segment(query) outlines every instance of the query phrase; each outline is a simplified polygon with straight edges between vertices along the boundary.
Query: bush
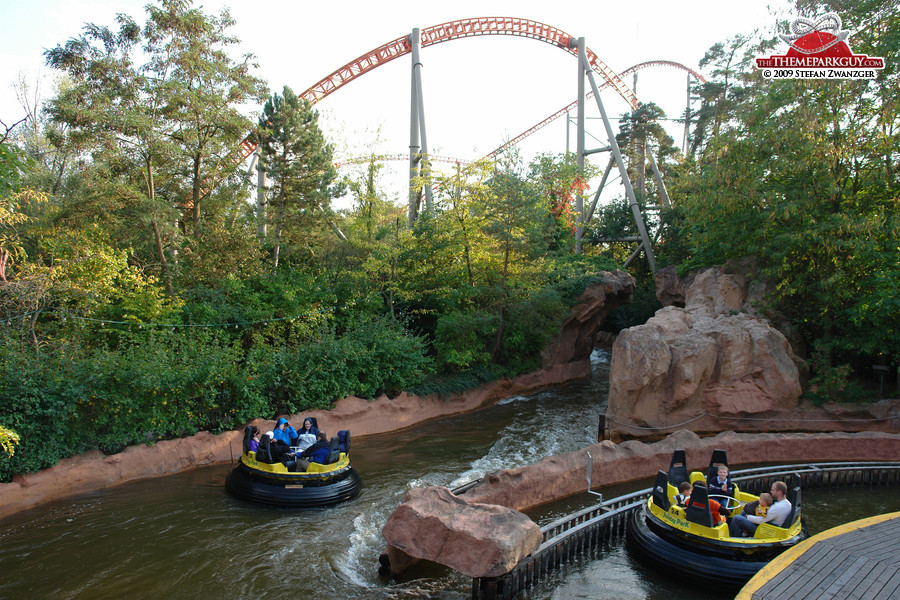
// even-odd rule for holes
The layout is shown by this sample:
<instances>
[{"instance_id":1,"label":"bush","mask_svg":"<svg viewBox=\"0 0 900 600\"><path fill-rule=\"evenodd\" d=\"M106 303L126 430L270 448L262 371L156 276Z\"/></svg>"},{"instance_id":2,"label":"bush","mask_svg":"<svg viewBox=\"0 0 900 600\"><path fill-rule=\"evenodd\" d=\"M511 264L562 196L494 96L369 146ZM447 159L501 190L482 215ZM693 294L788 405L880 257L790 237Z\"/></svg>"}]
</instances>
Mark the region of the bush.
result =
<instances>
[{"instance_id":1,"label":"bush","mask_svg":"<svg viewBox=\"0 0 900 600\"><path fill-rule=\"evenodd\" d=\"M462 311L453 311L438 317L434 345L440 372L446 374L458 374L480 365L487 365L490 361L490 347L496 337L497 319L496 315L481 311L472 312Z\"/></svg>"},{"instance_id":2,"label":"bush","mask_svg":"<svg viewBox=\"0 0 900 600\"><path fill-rule=\"evenodd\" d=\"M84 350L71 347L43 348L39 354L31 346L20 347L10 344L0 345L0 423L19 432L23 439L15 455L0 464L0 479L7 480L16 473L34 471L51 466L63 458L95 447L107 453L119 452L127 445L189 435L201 430L218 432L238 426L250 419L269 412L268 403L255 386L252 376L242 367L238 347L223 342L209 332L172 333L167 330L139 337L125 333L125 341L115 349Z\"/></svg>"},{"instance_id":3,"label":"bush","mask_svg":"<svg viewBox=\"0 0 900 600\"><path fill-rule=\"evenodd\" d=\"M251 362L257 365L263 380L263 387L274 412L294 413L313 408L329 409L335 400L350 395L371 398L381 393L394 393L420 384L431 372L432 359L427 356L425 340L409 334L399 325L387 319L375 319L357 325L339 338L330 333L322 335L319 340L294 348L289 347L260 349L251 354Z\"/></svg>"}]
</instances>

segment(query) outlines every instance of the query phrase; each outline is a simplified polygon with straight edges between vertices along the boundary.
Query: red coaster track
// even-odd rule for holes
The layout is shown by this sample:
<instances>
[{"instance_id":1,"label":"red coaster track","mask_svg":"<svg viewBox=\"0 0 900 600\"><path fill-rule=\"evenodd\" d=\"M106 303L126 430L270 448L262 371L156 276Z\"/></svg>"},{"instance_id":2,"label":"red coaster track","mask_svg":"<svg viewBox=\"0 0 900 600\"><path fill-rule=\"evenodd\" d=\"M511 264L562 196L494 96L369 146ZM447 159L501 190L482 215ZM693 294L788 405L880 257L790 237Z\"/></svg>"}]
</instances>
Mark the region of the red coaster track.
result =
<instances>
[{"instance_id":1,"label":"red coaster track","mask_svg":"<svg viewBox=\"0 0 900 600\"><path fill-rule=\"evenodd\" d=\"M507 35L530 38L556 46L577 57L577 50L570 45L574 37L559 29L533 20L508 17L482 17L452 21L423 29L420 33L422 47L462 38L487 35ZM407 34L377 48L357 58L336 70L299 95L314 104L360 76L411 51ZM603 77L600 87L612 86L632 107L637 108L638 102L630 88L604 63L589 49L585 50L593 70ZM219 165L218 172L207 180L200 197L205 197L221 177L223 171L239 164L255 151L256 145L246 139L236 151ZM626 75L643 67L663 64L687 70L700 80L705 81L700 74L680 64L669 61L651 61L633 67L621 75ZM565 113L564 109L512 140L518 141ZM508 143L489 156L497 155Z\"/></svg>"},{"instance_id":2,"label":"red coaster track","mask_svg":"<svg viewBox=\"0 0 900 600\"><path fill-rule=\"evenodd\" d=\"M509 147L517 144L524 139L575 108L577 104L576 100L536 124L527 130L521 133L490 153L484 158L492 158L502 153ZM635 72L648 67L663 66L671 67L683 70L689 73L701 82L706 83L705 78L698 72L684 65L673 61L661 60L654 60L640 63L618 74L618 78L623 78ZM598 84L598 90L605 89L611 82L605 81ZM586 98L593 97L593 91L586 93Z\"/></svg>"},{"instance_id":3,"label":"red coaster track","mask_svg":"<svg viewBox=\"0 0 900 600\"><path fill-rule=\"evenodd\" d=\"M483 17L452 21L423 29L420 34L422 47L462 38L487 35L508 35L530 38L551 44L577 56L577 50L569 46L572 36L554 27L532 20L506 17ZM396 58L412 52L407 34L377 48L357 58L336 70L303 92L299 96L315 103L362 75ZM628 86L604 63L590 49L586 49L587 56L594 71L600 74L605 81L604 86L611 85L632 107L637 107L637 100ZM220 172L240 163L256 150L256 145L245 140L235 152L218 167ZM221 176L217 173L211 177L201 191L201 198L206 196Z\"/></svg>"},{"instance_id":4,"label":"red coaster track","mask_svg":"<svg viewBox=\"0 0 900 600\"><path fill-rule=\"evenodd\" d=\"M507 35L525 37L548 43L577 56L577 49L570 47L572 36L554 27L532 20L506 17L482 17L448 22L421 30L421 46L425 47L457 39L487 35ZM361 56L341 67L312 86L299 96L315 103L363 74L411 51L407 34ZM586 49L589 61L594 71L598 73L627 101L636 109L637 101L632 92L607 65L600 60L591 50Z\"/></svg>"}]
</instances>

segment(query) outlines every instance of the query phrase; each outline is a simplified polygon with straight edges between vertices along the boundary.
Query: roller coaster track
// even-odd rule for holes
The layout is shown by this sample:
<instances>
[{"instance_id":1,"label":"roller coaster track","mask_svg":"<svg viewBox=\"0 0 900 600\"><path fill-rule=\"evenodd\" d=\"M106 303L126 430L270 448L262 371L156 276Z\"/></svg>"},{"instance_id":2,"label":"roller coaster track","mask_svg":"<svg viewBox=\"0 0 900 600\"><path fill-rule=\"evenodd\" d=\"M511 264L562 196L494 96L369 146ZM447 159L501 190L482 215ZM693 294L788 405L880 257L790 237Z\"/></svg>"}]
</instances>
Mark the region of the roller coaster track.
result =
<instances>
[{"instance_id":1,"label":"roller coaster track","mask_svg":"<svg viewBox=\"0 0 900 600\"><path fill-rule=\"evenodd\" d=\"M557 28L532 20L509 17L482 17L452 21L420 30L421 46L425 47L453 40L486 35L505 35L529 38L556 46L577 57L577 50L574 46L574 37ZM407 34L381 46L355 59L336 70L299 95L314 104L366 73L412 51ZM593 70L602 76L606 86L611 85L633 108L637 108L638 102L630 88L590 49L586 49L588 60ZM226 171L239 164L256 150L256 145L246 139L235 152L221 163L217 171L204 183L200 196L205 197L224 175Z\"/></svg>"},{"instance_id":2,"label":"roller coaster track","mask_svg":"<svg viewBox=\"0 0 900 600\"><path fill-rule=\"evenodd\" d=\"M578 105L576 100L547 117L508 141L481 159L481 160L492 159L504 152L511 146L515 145L557 119L568 113ZM701 82L706 83L705 77L698 72L680 63L666 60L653 60L637 64L618 74L618 78L622 79L640 70L651 67L670 67L685 71ZM379 161L409 161L409 154L393 154L389 155L380 155L373 157ZM337 167L368 162L372 157L355 157L334 163ZM473 162L449 157L430 155L429 159L433 162L444 162L466 164ZM610 85L608 81L605 81L597 87L602 90ZM586 93L586 98L593 98L593 91Z\"/></svg>"},{"instance_id":3,"label":"roller coaster track","mask_svg":"<svg viewBox=\"0 0 900 600\"><path fill-rule=\"evenodd\" d=\"M376 162L399 161L409 161L409 154L383 154L379 155L350 157L335 162L334 166L338 168L353 164L364 164L374 160ZM451 157L429 154L428 159L431 162L438 162L452 164L469 165L474 161Z\"/></svg>"},{"instance_id":4,"label":"roller coaster track","mask_svg":"<svg viewBox=\"0 0 900 600\"><path fill-rule=\"evenodd\" d=\"M515 145L555 120L568 113L578 105L576 100L536 124L505 143L483 158L491 159L506 151L510 146ZM639 63L618 74L619 80L645 68L659 66L665 66L680 69L689 73L699 81L705 83L705 78L698 72L680 63L664 60L655 60ZM605 81L598 85L598 90L603 90L609 85L609 81ZM586 93L586 98L593 98L593 91Z\"/></svg>"}]
</instances>

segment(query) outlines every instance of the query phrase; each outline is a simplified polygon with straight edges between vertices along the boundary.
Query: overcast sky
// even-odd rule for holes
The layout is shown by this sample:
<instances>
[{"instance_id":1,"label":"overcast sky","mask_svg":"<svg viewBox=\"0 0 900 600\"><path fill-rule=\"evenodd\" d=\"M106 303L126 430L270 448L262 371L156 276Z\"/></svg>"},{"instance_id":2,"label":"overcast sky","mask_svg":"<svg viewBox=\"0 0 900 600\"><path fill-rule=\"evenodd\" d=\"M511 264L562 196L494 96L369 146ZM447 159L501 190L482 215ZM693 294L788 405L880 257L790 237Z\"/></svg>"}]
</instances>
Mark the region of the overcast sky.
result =
<instances>
[{"instance_id":1,"label":"overcast sky","mask_svg":"<svg viewBox=\"0 0 900 600\"><path fill-rule=\"evenodd\" d=\"M241 51L255 53L260 65L258 73L275 92L287 84L298 94L339 67L378 46L412 31L457 19L487 16L519 17L549 24L577 37L585 36L587 46L617 73L643 61L658 59L676 61L695 69L708 47L735 34L774 27L770 4L786 15L786 0L748 0L738 3L704 0L686 2L635 0L630 2L472 1L433 2L265 0L209 0L195 3L210 14L227 6L238 25L231 32L241 39ZM487 36L442 43L422 49L426 125L431 153L469 159L480 157L574 100L576 93L577 61L570 54L535 40L502 36ZM43 63L43 52L79 34L85 22L113 25L115 13L126 13L143 23L145 0L0 0L0 118L8 125L24 116L12 87L21 72L32 85L40 79L44 98L53 94L52 73ZM376 153L408 153L410 60L406 55L365 75L317 104L323 126L341 156ZM653 67L639 72L637 98L658 103L673 118L680 117L685 105L685 72ZM559 119L520 146L526 159L538 152L563 152L566 144L565 119ZM608 113L614 121L629 108L613 91L601 95ZM595 136L602 136L599 121L588 128ZM670 128L680 147L680 125ZM405 171L405 164L390 168Z\"/></svg>"}]
</instances>

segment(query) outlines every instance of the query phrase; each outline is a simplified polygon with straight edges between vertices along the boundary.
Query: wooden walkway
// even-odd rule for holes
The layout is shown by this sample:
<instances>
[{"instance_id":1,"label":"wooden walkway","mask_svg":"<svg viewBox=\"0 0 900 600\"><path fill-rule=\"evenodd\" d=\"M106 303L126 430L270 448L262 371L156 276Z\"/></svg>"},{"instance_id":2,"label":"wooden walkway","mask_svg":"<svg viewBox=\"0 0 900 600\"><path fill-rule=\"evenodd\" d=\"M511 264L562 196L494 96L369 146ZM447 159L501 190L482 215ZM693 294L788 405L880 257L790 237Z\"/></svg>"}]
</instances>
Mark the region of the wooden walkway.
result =
<instances>
[{"instance_id":1,"label":"wooden walkway","mask_svg":"<svg viewBox=\"0 0 900 600\"><path fill-rule=\"evenodd\" d=\"M900 513L891 513L857 521L834 528L812 537L782 554L758 573L737 596L735 600L830 600L877 600L900 599Z\"/></svg>"}]
</instances>

